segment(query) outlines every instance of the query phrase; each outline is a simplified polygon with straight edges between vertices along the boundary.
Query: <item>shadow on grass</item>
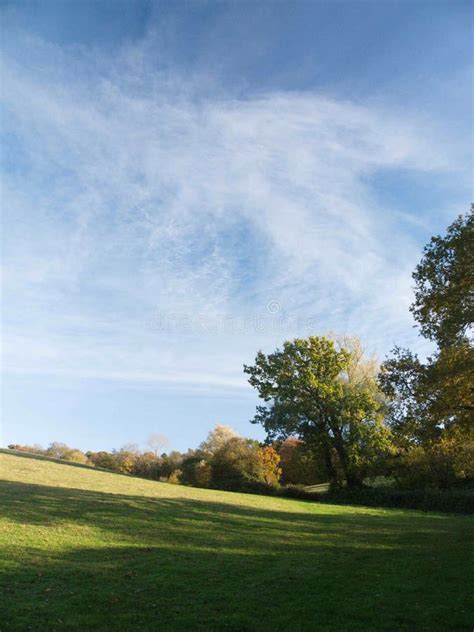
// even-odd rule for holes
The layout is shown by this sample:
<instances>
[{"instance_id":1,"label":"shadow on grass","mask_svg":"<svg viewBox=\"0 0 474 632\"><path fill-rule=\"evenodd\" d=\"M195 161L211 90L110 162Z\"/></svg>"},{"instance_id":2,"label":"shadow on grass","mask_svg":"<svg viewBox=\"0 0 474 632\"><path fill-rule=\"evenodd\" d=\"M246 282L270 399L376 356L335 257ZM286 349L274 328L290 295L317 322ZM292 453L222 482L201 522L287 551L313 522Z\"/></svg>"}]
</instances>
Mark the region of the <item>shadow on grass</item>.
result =
<instances>
[{"instance_id":1,"label":"shadow on grass","mask_svg":"<svg viewBox=\"0 0 474 632\"><path fill-rule=\"evenodd\" d=\"M139 534L141 538L164 541L171 538L173 542L179 533L209 546L227 544L254 543L257 534L264 536L258 543L259 548L270 546L273 550L281 533L283 548L297 546L300 538L323 536L330 544L340 537L346 543L349 536L352 547L359 543L370 546L398 546L406 536L405 525L411 534L441 533L443 523L449 519L439 515L428 516L415 512L346 510L336 507L323 506L320 511L297 512L293 501L285 501L293 506L293 512L280 509L262 509L206 500L137 496L5 481L1 481L1 498L0 515L5 515L11 521L27 524L56 526L63 523L88 526L134 538Z\"/></svg>"},{"instance_id":2,"label":"shadow on grass","mask_svg":"<svg viewBox=\"0 0 474 632\"><path fill-rule=\"evenodd\" d=\"M11 541L2 554L4 604L0 606L0 630L53 630L57 629L118 630L317 630L469 629L468 563L464 539L472 529L465 519L396 512L341 512L340 508L322 513L297 513L186 499L148 498L7 482L1 482L0 514L12 524L17 542Z\"/></svg>"}]
</instances>

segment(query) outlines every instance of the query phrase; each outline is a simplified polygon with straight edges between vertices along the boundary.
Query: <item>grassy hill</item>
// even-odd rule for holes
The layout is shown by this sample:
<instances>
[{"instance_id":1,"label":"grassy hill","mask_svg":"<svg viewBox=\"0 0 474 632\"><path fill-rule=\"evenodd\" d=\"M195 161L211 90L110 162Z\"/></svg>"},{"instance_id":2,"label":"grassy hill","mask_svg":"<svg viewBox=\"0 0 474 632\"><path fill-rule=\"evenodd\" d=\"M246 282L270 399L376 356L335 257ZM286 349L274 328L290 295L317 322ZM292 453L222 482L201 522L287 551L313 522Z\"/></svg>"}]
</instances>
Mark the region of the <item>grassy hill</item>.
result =
<instances>
[{"instance_id":1,"label":"grassy hill","mask_svg":"<svg viewBox=\"0 0 474 632\"><path fill-rule=\"evenodd\" d=\"M1 573L0 630L275 630L472 630L474 619L470 589L473 577L474 523L471 517L328 505L175 486L31 458L0 453L0 537Z\"/></svg>"}]
</instances>

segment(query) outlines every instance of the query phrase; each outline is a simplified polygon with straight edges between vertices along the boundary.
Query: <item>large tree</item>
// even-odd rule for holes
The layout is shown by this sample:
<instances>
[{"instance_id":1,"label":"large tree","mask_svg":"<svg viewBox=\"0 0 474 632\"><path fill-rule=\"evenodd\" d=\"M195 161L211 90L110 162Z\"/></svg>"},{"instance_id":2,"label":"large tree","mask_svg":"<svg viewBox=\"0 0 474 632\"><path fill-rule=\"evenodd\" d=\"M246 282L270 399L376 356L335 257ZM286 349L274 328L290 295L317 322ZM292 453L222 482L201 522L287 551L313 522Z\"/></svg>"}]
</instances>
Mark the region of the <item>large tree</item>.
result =
<instances>
[{"instance_id":1,"label":"large tree","mask_svg":"<svg viewBox=\"0 0 474 632\"><path fill-rule=\"evenodd\" d=\"M284 439L290 436L298 436L309 446L323 450L328 473L333 482L338 482L338 470L342 471L348 486L353 487L359 486L372 465L390 446L389 433L383 422L384 416L384 401L376 383L376 371L372 361L365 361L359 344L353 339L344 346L325 337L312 336L305 339L298 339L284 343L283 347L268 355L258 352L253 366L244 365L244 371L250 376L249 381L266 403L257 407L257 412L253 422L263 424L269 439Z\"/></svg>"},{"instance_id":2,"label":"large tree","mask_svg":"<svg viewBox=\"0 0 474 632\"><path fill-rule=\"evenodd\" d=\"M415 300L411 308L413 314L420 327L422 335L437 343L440 348L454 345L471 336L474 317L474 204L468 214L459 216L448 228L445 236L434 236L424 249L423 257L413 274L415 282Z\"/></svg>"},{"instance_id":3,"label":"large tree","mask_svg":"<svg viewBox=\"0 0 474 632\"><path fill-rule=\"evenodd\" d=\"M469 213L456 219L448 228L445 236L434 236L424 250L423 258L413 274L416 283L415 298L411 310L420 327L421 334L437 343L437 349L425 362L421 362L415 354L405 349L396 348L392 356L382 366L380 377L381 387L391 400L390 417L392 427L405 446L415 443L421 444L440 440L447 432L466 433L472 436L474 423L474 350L472 342L472 327L474 315L474 215L472 207Z\"/></svg>"}]
</instances>

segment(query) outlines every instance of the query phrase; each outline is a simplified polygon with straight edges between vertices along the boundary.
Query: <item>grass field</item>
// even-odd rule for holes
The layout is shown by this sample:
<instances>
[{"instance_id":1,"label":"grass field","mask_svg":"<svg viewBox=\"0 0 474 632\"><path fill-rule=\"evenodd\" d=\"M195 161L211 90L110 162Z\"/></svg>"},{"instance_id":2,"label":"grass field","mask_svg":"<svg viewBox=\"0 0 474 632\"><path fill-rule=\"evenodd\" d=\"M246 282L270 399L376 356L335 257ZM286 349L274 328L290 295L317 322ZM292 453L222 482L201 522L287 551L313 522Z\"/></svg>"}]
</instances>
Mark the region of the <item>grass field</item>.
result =
<instances>
[{"instance_id":1,"label":"grass field","mask_svg":"<svg viewBox=\"0 0 474 632\"><path fill-rule=\"evenodd\" d=\"M29 458L0 454L0 529L1 575L0 632L11 630L288 630L473 630L474 624L472 605L474 521L471 517L332 505L180 487Z\"/></svg>"}]
</instances>

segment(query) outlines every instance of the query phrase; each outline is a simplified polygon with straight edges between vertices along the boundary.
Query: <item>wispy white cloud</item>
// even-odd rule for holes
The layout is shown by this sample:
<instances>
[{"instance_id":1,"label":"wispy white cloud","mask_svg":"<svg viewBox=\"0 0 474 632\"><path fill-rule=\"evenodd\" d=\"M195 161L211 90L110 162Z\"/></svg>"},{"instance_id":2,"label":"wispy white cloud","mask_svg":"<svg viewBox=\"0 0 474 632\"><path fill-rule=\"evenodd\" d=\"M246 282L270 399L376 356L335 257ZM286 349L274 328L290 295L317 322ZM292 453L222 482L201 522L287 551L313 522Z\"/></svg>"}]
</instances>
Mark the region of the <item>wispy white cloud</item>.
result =
<instances>
[{"instance_id":1,"label":"wispy white cloud","mask_svg":"<svg viewBox=\"0 0 474 632\"><path fill-rule=\"evenodd\" d=\"M258 347L279 344L285 334L252 328L241 334L200 335L196 330L168 335L147 329L147 320L155 314L228 319L264 315L270 298L279 301L281 318L312 318L314 333L330 329L357 333L381 353L398 340L414 340L409 315L411 272L420 254L418 244L396 208L382 207L375 201L373 178L378 172L403 170L431 175L433 179L457 177L464 187L463 148L435 140L432 121L377 106L343 102L312 93L276 93L237 99L220 94L203 96L197 81L150 70L146 47L125 51L116 63L96 59L95 73L85 52L59 50L37 42L29 67L6 58L2 72L6 128L11 152L6 158L2 197L7 233L4 258L5 310L4 367L7 371L128 380L238 387L242 382L241 363L250 359Z\"/></svg>"}]
</instances>

